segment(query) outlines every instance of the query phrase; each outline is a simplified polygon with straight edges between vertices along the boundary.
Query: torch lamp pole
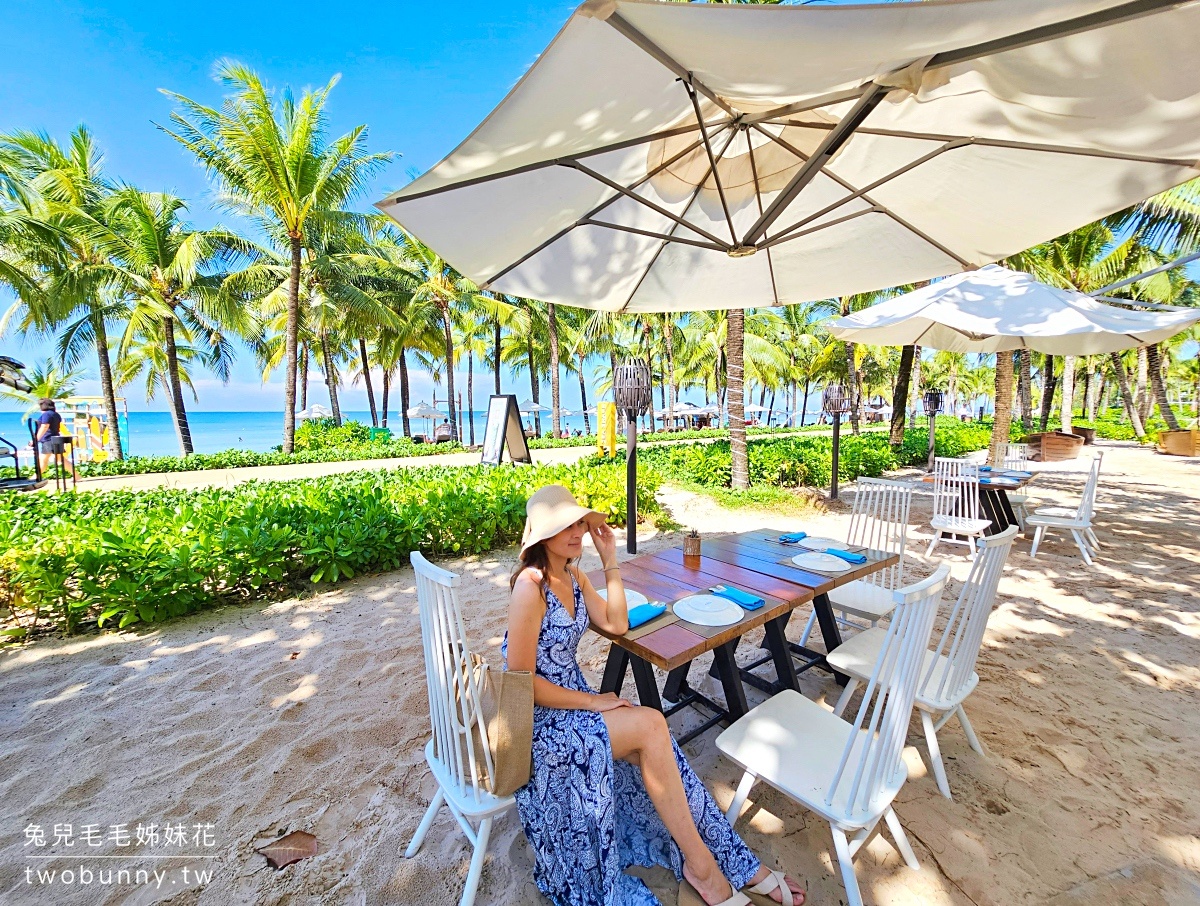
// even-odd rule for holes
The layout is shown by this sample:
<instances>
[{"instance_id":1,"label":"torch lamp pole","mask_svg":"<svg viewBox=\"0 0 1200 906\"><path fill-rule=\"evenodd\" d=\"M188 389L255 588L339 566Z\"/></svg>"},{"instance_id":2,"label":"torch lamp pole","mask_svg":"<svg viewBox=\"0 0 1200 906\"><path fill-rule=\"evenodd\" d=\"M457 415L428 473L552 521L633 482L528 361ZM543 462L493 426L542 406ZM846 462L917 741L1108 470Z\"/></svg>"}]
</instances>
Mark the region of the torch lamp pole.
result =
<instances>
[{"instance_id":1,"label":"torch lamp pole","mask_svg":"<svg viewBox=\"0 0 1200 906\"><path fill-rule=\"evenodd\" d=\"M614 397L617 407L626 413L627 450L627 549L630 554L636 553L637 545L637 484L636 461L637 419L651 404L652 374L649 364L644 360L630 357L615 369L613 383Z\"/></svg>"},{"instance_id":2,"label":"torch lamp pole","mask_svg":"<svg viewBox=\"0 0 1200 906\"><path fill-rule=\"evenodd\" d=\"M934 469L936 453L935 449L936 419L937 413L941 410L943 402L943 393L939 390L929 390L923 396L923 403L928 419L928 433L929 447L927 468L931 473Z\"/></svg>"},{"instance_id":3,"label":"torch lamp pole","mask_svg":"<svg viewBox=\"0 0 1200 906\"><path fill-rule=\"evenodd\" d=\"M834 412L833 419L832 460L830 497L833 501L838 499L839 487L838 483L839 471L840 421L841 416L839 412Z\"/></svg>"},{"instance_id":4,"label":"torch lamp pole","mask_svg":"<svg viewBox=\"0 0 1200 906\"><path fill-rule=\"evenodd\" d=\"M626 410L626 424L627 480L627 552L634 555L637 551L637 454L636 445L637 435L636 430L637 414L636 410Z\"/></svg>"}]
</instances>

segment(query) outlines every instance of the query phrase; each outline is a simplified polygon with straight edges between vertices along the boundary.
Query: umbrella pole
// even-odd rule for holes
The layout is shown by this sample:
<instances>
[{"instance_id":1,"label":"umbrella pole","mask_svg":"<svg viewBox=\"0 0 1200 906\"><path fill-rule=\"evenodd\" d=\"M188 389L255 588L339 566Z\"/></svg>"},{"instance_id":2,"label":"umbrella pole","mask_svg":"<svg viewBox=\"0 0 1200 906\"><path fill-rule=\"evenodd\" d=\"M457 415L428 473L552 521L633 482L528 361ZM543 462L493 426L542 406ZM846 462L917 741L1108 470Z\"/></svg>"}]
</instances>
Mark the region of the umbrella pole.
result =
<instances>
[{"instance_id":1,"label":"umbrella pole","mask_svg":"<svg viewBox=\"0 0 1200 906\"><path fill-rule=\"evenodd\" d=\"M633 554L637 552L636 448L636 410L627 410L627 552Z\"/></svg>"},{"instance_id":2,"label":"umbrella pole","mask_svg":"<svg viewBox=\"0 0 1200 906\"><path fill-rule=\"evenodd\" d=\"M935 442L936 420L936 413L929 416L929 426L928 430L929 444L927 466L927 471L932 472L934 468L935 458Z\"/></svg>"},{"instance_id":3,"label":"umbrella pole","mask_svg":"<svg viewBox=\"0 0 1200 906\"><path fill-rule=\"evenodd\" d=\"M832 459L831 480L830 497L833 501L838 499L838 466L840 435L840 413L836 412L833 415L834 419L833 426Z\"/></svg>"}]
</instances>

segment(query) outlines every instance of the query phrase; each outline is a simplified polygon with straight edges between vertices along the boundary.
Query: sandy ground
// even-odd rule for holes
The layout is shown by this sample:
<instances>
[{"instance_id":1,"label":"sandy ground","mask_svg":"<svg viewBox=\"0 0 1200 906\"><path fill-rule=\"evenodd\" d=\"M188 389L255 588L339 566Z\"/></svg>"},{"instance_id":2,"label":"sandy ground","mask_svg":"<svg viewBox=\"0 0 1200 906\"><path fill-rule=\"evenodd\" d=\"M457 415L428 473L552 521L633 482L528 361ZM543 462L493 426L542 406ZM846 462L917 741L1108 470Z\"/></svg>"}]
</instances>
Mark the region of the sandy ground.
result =
<instances>
[{"instance_id":1,"label":"sandy ground","mask_svg":"<svg viewBox=\"0 0 1200 906\"><path fill-rule=\"evenodd\" d=\"M0 655L0 900L6 903L335 904L455 903L461 891L470 849L444 809L416 859L401 857L434 789L421 757L428 721L413 577L407 570L348 583L335 591L260 607L226 608L174 622L153 631L39 643ZM896 806L923 868L907 870L887 840L878 837L857 862L866 901L881 904L1200 904L1200 797L1195 757L1200 738L1199 460L1174 459L1124 445L1108 445L1096 523L1104 549L1097 567L1085 569L1068 540L1051 540L1034 561L1021 540L1011 558L978 667L982 682L967 707L990 755L978 757L952 723L940 735L955 800L941 798L914 744L906 752L911 774ZM738 829L762 857L807 880L814 905L844 902L827 826L781 796L761 788ZM466 576L463 604L472 641L497 661L513 550L444 564ZM531 882L531 856L514 814L497 823L477 903L510 905L543 903ZM845 528L845 508L802 519L719 509L703 498L668 491L663 495L681 523L711 534L762 525L827 533ZM136 861L111 837L111 825L185 824L187 846L144 845L141 855L183 853L190 858ZM161 886L91 882L28 883L26 870L82 870L154 868L166 873ZM715 750L710 732L687 746L691 761L721 804L729 803L738 774ZM312 831L321 842L322 854L276 872L253 849L293 830ZM1068 502L1082 485L1082 475L1050 472L1034 486L1048 501ZM925 575L927 497L920 497L913 519L914 574ZM588 635L580 659L597 683L607 645ZM821 700L833 682L811 671L803 680L806 694ZM703 660L694 665L690 682L717 694ZM71 824L76 846L52 845L54 825ZM674 904L673 887L660 872L650 878L666 903ZM643 552L680 543L670 535L642 538ZM98 825L103 845L89 848L80 837L86 824ZM183 880L182 868L211 870L207 884ZM35 826L51 837L44 848L25 844ZM197 824L212 824L210 845L192 838ZM966 576L966 560L950 553L955 577ZM805 610L789 630L799 634Z\"/></svg>"}]
</instances>

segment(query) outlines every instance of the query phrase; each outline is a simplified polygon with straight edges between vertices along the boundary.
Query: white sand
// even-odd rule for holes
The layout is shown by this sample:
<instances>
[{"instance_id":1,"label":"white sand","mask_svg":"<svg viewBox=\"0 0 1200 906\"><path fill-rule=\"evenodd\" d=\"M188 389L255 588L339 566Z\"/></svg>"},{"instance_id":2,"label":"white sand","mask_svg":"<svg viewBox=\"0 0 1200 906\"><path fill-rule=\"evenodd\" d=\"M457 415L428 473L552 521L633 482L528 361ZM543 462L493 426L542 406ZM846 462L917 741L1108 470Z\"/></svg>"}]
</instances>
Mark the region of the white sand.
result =
<instances>
[{"instance_id":1,"label":"white sand","mask_svg":"<svg viewBox=\"0 0 1200 906\"><path fill-rule=\"evenodd\" d=\"M412 573L406 570L344 584L332 592L264 607L225 608L149 630L39 643L0 655L0 828L0 898L4 903L341 904L455 903L461 890L470 849L444 809L415 860L401 857L434 788L421 758L428 722ZM1035 561L1019 538L980 659L980 687L967 706L990 757L973 754L953 722L940 735L954 800L941 798L915 747L905 752L912 772L897 807L923 868L908 871L885 838L876 839L857 864L867 902L887 904L1200 904L1200 798L1195 757L1200 741L1199 461L1164 457L1125 445L1108 445L1096 527L1104 549L1097 568L1085 569L1068 540L1051 540ZM135 825L163 821L213 824L214 846L187 846L210 860L144 862L82 858L83 842L34 865L23 829L71 823L77 836L85 823ZM737 825L755 851L808 882L813 904L836 904L843 898L827 827L780 796L760 787L754 811ZM444 564L468 576L463 600L473 641L497 658L513 551ZM513 814L497 824L477 903L543 903L532 885L530 852ZM767 525L827 533L845 529L844 509L800 521L752 511L724 512L704 499L676 492L665 495L681 523L711 533ZM74 869L81 867L166 869L164 886L28 884L25 868ZM276 872L253 849L293 830L309 830L321 840L323 854ZM711 732L687 746L693 763L720 803L728 803L738 772L716 754ZM1048 473L1035 486L1053 501L1068 502L1083 477ZM581 648L581 660L597 682L607 644L590 634ZM812 671L803 680L806 695L828 695L832 681ZM209 884L183 884L181 867L212 869ZM707 658L692 669L692 684L720 694L706 677ZM642 552L679 543L678 536L643 538ZM922 553L929 535L917 524L911 550ZM661 873L651 878L670 904L673 890ZM965 577L967 562L951 553L955 577ZM94 854L128 853L107 840ZM920 498L915 521L925 521L929 498ZM798 635L807 612L802 608L790 631ZM918 556L915 575L930 571Z\"/></svg>"}]
</instances>

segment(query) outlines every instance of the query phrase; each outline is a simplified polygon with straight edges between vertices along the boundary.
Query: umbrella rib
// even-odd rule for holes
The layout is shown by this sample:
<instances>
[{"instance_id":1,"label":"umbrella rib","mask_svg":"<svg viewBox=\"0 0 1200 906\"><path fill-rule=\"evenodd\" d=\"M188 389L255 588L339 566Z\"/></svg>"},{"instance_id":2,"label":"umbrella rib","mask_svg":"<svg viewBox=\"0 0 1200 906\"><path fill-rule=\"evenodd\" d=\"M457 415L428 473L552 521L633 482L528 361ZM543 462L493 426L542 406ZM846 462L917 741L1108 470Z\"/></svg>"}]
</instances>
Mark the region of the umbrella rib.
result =
<instances>
[{"instance_id":1,"label":"umbrella rib","mask_svg":"<svg viewBox=\"0 0 1200 906\"><path fill-rule=\"evenodd\" d=\"M862 209L811 228L783 236L777 236L763 242L759 247L764 249L768 249L776 245L821 231L869 214L884 213L879 207L874 206Z\"/></svg>"},{"instance_id":2,"label":"umbrella rib","mask_svg":"<svg viewBox=\"0 0 1200 906\"><path fill-rule=\"evenodd\" d=\"M621 16L619 12L615 12L605 20L621 34L681 79L692 84L695 88L732 117L737 117L740 113L700 80L695 79L690 72L664 50Z\"/></svg>"},{"instance_id":3,"label":"umbrella rib","mask_svg":"<svg viewBox=\"0 0 1200 906\"><path fill-rule=\"evenodd\" d=\"M554 243L578 226L582 220L592 218L623 196L619 193L614 193L605 200L586 213L581 219L561 229L546 240L522 256L493 275L481 284L481 289L486 289L493 283ZM697 148L702 143L698 140L691 143L678 153L667 159L629 186L631 190L637 188Z\"/></svg>"},{"instance_id":4,"label":"umbrella rib","mask_svg":"<svg viewBox=\"0 0 1200 906\"><path fill-rule=\"evenodd\" d=\"M664 240L653 254L626 301L618 311L622 312L627 310L640 287L653 268L658 258L670 242ZM683 211L685 215L695 202L701 191L704 183L708 177L707 173L700 181ZM723 157L737 133L733 131L726 143L722 148L721 153L718 157ZM672 227L671 233L676 229Z\"/></svg>"},{"instance_id":5,"label":"umbrella rib","mask_svg":"<svg viewBox=\"0 0 1200 906\"><path fill-rule=\"evenodd\" d=\"M952 250L910 223L886 206L881 204L867 194L871 187L861 190L832 171L822 168L822 173L830 178L849 191L856 193L861 198L921 239L934 247L966 268L973 267L972 263L963 258ZM771 139L802 160L808 159L805 155L780 136L776 136L754 123L754 128ZM798 225L794 225L776 236L781 236Z\"/></svg>"},{"instance_id":6,"label":"umbrella rib","mask_svg":"<svg viewBox=\"0 0 1200 906\"><path fill-rule=\"evenodd\" d=\"M717 244L721 248L728 248L727 244L711 233L690 223L661 206L639 195L611 179L579 162L572 160L563 160L558 163L563 166L575 169L611 188L634 201L643 205L681 226L685 227Z\"/></svg>"},{"instance_id":7,"label":"umbrella rib","mask_svg":"<svg viewBox=\"0 0 1200 906\"><path fill-rule=\"evenodd\" d=\"M585 225L602 227L645 236L671 242L717 251L725 251L727 246L680 237L639 228L586 218L577 222L576 226Z\"/></svg>"},{"instance_id":8,"label":"umbrella rib","mask_svg":"<svg viewBox=\"0 0 1200 906\"><path fill-rule=\"evenodd\" d=\"M887 90L872 81L865 89L854 106L825 137L809 159L805 161L787 185L745 234L742 241L742 245L754 245L764 235L767 230L799 194L812 180L833 155L852 137L855 131L886 96Z\"/></svg>"},{"instance_id":9,"label":"umbrella rib","mask_svg":"<svg viewBox=\"0 0 1200 906\"><path fill-rule=\"evenodd\" d=\"M836 92L782 106L756 114L744 114L741 121L751 125L769 121L773 121L781 117L823 108L859 98L864 92L867 86L863 85L851 90ZM833 124L829 124L829 128L833 128Z\"/></svg>"},{"instance_id":10,"label":"umbrella rib","mask_svg":"<svg viewBox=\"0 0 1200 906\"><path fill-rule=\"evenodd\" d=\"M703 123L703 119L696 92L692 86L689 73L689 80L684 80L683 84L691 102L701 134L703 142L710 164L711 173L714 180L729 229L732 243L736 245L737 237L723 187L720 179L719 172L708 135Z\"/></svg>"},{"instance_id":11,"label":"umbrella rib","mask_svg":"<svg viewBox=\"0 0 1200 906\"><path fill-rule=\"evenodd\" d=\"M761 192L749 128L745 132L747 142L748 156L755 189L755 195L760 215L763 211ZM772 286L773 297L777 306L780 304L778 290L773 268L773 264L771 252L769 247L766 251L768 266L768 270Z\"/></svg>"},{"instance_id":12,"label":"umbrella rib","mask_svg":"<svg viewBox=\"0 0 1200 906\"><path fill-rule=\"evenodd\" d=\"M583 159L697 131L698 124L688 124L576 153L535 162L499 172L461 180L420 192L404 195L402 190L380 204L399 204L440 194L453 190L481 184L499 179L518 175L558 165L565 160ZM729 120L722 120L708 125L723 128L729 124Z\"/></svg>"}]
</instances>

